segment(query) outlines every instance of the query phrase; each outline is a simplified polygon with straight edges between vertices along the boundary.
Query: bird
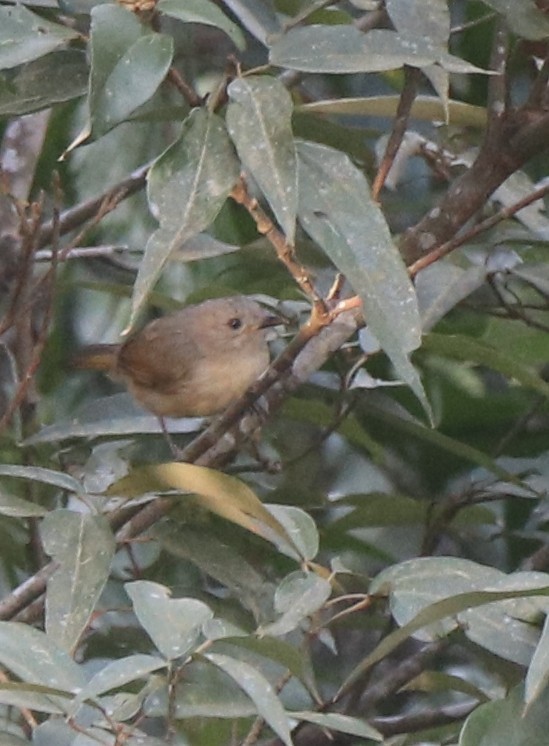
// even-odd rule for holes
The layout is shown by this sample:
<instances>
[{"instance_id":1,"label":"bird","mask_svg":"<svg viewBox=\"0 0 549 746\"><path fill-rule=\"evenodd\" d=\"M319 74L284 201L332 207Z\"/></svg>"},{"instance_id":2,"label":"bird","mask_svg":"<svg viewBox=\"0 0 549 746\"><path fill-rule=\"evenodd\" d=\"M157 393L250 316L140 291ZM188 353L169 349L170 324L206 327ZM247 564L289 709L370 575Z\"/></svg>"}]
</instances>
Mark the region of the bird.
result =
<instances>
[{"instance_id":1,"label":"bird","mask_svg":"<svg viewBox=\"0 0 549 746\"><path fill-rule=\"evenodd\" d=\"M270 327L282 324L281 318L247 296L239 295L207 300L184 308L150 322L119 344L93 344L83 348L73 357L73 368L100 370L123 382L137 402L159 418L162 429L173 448L165 423L165 417L177 418L215 415L223 411L244 393L269 365L270 357L268 342Z\"/></svg>"}]
</instances>

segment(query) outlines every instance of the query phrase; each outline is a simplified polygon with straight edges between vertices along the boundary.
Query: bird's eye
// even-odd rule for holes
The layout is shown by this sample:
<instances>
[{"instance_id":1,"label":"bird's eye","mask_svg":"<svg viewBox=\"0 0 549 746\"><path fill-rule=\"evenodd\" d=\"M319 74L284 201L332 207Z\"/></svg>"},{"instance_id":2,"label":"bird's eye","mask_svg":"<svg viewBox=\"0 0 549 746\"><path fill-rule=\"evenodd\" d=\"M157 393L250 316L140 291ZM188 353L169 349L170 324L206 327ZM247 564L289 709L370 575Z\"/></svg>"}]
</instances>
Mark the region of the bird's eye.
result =
<instances>
[{"instance_id":1,"label":"bird's eye","mask_svg":"<svg viewBox=\"0 0 549 746\"><path fill-rule=\"evenodd\" d=\"M231 329L236 330L238 330L242 325L242 321L239 317L234 317L229 320L228 325Z\"/></svg>"}]
</instances>

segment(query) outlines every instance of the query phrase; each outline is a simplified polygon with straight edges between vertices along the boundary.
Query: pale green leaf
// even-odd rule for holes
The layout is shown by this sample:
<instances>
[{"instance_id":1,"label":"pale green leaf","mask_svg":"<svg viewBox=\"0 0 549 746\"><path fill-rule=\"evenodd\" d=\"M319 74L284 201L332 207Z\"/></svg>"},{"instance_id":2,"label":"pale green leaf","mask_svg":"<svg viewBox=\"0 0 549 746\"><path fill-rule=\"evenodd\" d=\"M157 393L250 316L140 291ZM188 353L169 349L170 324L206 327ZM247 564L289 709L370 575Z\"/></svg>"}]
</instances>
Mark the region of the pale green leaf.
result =
<instances>
[{"instance_id":1,"label":"pale green leaf","mask_svg":"<svg viewBox=\"0 0 549 746\"><path fill-rule=\"evenodd\" d=\"M73 650L86 626L108 577L115 548L112 531L105 517L62 509L50 512L41 523L41 535L45 550L56 562L55 572L48 582L46 597L46 629L51 638L61 647L69 651Z\"/></svg>"},{"instance_id":2,"label":"pale green leaf","mask_svg":"<svg viewBox=\"0 0 549 746\"><path fill-rule=\"evenodd\" d=\"M306 573L298 571L290 574L280 583L275 595L275 608L281 615L276 621L261 628L261 634L275 636L282 636L297 629L303 621L316 612L323 606L330 596L332 591L331 584L326 580L313 573Z\"/></svg>"},{"instance_id":3,"label":"pale green leaf","mask_svg":"<svg viewBox=\"0 0 549 746\"><path fill-rule=\"evenodd\" d=\"M206 653L204 658L222 670L235 681L253 702L259 714L287 746L293 746L289 728L288 717L268 680L256 669L248 664L225 655L214 653Z\"/></svg>"},{"instance_id":4,"label":"pale green leaf","mask_svg":"<svg viewBox=\"0 0 549 746\"><path fill-rule=\"evenodd\" d=\"M37 59L53 51L70 40L78 37L78 32L64 25L53 23L33 13L22 5L0 6L0 69L13 68Z\"/></svg>"},{"instance_id":5,"label":"pale green leaf","mask_svg":"<svg viewBox=\"0 0 549 746\"><path fill-rule=\"evenodd\" d=\"M213 222L238 178L239 166L222 119L202 109L194 109L184 123L181 136L154 164L148 175L148 196L150 207L161 224L148 241L135 284L132 302L132 324L171 254L181 248L185 241L206 228ZM180 251L178 259L183 258Z\"/></svg>"},{"instance_id":6,"label":"pale green leaf","mask_svg":"<svg viewBox=\"0 0 549 746\"><path fill-rule=\"evenodd\" d=\"M400 254L393 241L383 214L371 196L366 179L345 154L323 145L305 142L298 142L299 173L299 220L307 232L320 245L351 284L362 301L364 314L369 328L393 363L398 377L410 386L428 412L429 408L419 376L409 360L409 353L421 344L421 325L415 292Z\"/></svg>"},{"instance_id":7,"label":"pale green leaf","mask_svg":"<svg viewBox=\"0 0 549 746\"><path fill-rule=\"evenodd\" d=\"M251 76L234 80L227 88L230 100L227 111L227 126L240 157L265 196L289 242L294 243L297 206L297 167L295 147L291 128L292 102L290 95L278 80L264 76Z\"/></svg>"},{"instance_id":8,"label":"pale green leaf","mask_svg":"<svg viewBox=\"0 0 549 746\"><path fill-rule=\"evenodd\" d=\"M206 0L159 0L156 6L156 11L178 19L187 23L198 23L212 26L220 29L228 35L239 50L243 50L246 45L244 36L240 28L229 19L216 5Z\"/></svg>"},{"instance_id":9,"label":"pale green leaf","mask_svg":"<svg viewBox=\"0 0 549 746\"><path fill-rule=\"evenodd\" d=\"M125 588L132 601L135 614L161 653L169 660L185 655L196 645L201 633L202 624L213 617L213 613L205 603L193 598L172 599L168 588L160 584L147 581L137 581L125 584Z\"/></svg>"}]
</instances>

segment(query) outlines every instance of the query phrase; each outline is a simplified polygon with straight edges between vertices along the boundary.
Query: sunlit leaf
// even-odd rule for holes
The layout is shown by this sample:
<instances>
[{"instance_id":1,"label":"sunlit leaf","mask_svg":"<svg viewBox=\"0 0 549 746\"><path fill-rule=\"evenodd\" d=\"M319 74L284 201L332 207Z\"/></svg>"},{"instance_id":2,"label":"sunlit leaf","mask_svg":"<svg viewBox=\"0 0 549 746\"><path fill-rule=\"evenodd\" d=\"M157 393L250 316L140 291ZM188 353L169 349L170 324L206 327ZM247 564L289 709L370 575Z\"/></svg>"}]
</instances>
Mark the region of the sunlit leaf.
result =
<instances>
[{"instance_id":1,"label":"sunlit leaf","mask_svg":"<svg viewBox=\"0 0 549 746\"><path fill-rule=\"evenodd\" d=\"M335 98L331 100L321 100L303 104L297 107L297 111L322 114L338 114L361 117L366 116L396 116L397 108L401 97L394 95L385 95L359 98ZM484 127L486 123L486 109L481 107L450 99L448 103L448 117L449 123L459 126ZM421 95L414 100L410 113L410 118L428 121L438 120L445 121L445 109L440 100L434 96Z\"/></svg>"},{"instance_id":2,"label":"sunlit leaf","mask_svg":"<svg viewBox=\"0 0 549 746\"><path fill-rule=\"evenodd\" d=\"M197 494L200 503L213 512L270 541L280 542L285 542L300 557L299 551L285 527L272 515L244 482L216 470L192 464L182 463L167 463L152 467L151 471L154 476L172 488Z\"/></svg>"}]
</instances>

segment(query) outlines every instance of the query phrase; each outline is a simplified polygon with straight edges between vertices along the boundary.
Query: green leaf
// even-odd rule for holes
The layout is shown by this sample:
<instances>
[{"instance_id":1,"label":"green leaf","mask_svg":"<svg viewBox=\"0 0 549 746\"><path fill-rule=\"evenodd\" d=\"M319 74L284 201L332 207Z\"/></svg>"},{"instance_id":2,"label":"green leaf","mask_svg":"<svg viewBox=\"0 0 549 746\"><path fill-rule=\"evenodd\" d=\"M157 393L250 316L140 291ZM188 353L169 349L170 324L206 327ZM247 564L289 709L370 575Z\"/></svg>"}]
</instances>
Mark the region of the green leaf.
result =
<instances>
[{"instance_id":1,"label":"green leaf","mask_svg":"<svg viewBox=\"0 0 549 746\"><path fill-rule=\"evenodd\" d=\"M154 656L142 654L135 654L113 661L94 674L84 688L79 693L73 704L73 712L88 699L94 699L114 689L119 689L126 684L145 677L152 672L166 667L166 661Z\"/></svg>"},{"instance_id":2,"label":"green leaf","mask_svg":"<svg viewBox=\"0 0 549 746\"><path fill-rule=\"evenodd\" d=\"M449 54L425 37L414 37L412 44L409 38L391 30L377 29L364 33L352 25L341 25L329 26L311 25L300 28L294 28L275 41L271 48L269 58L271 64L307 72L330 73L379 72L401 68L405 65L422 68L436 63L450 72L462 73L487 72Z\"/></svg>"},{"instance_id":3,"label":"green leaf","mask_svg":"<svg viewBox=\"0 0 549 746\"><path fill-rule=\"evenodd\" d=\"M295 148L291 126L292 102L290 95L280 81L264 76L251 76L234 80L227 88L230 100L227 111L227 126L240 157L265 196L289 242L294 243L297 206L297 165Z\"/></svg>"},{"instance_id":4,"label":"green leaf","mask_svg":"<svg viewBox=\"0 0 549 746\"><path fill-rule=\"evenodd\" d=\"M239 50L244 50L246 45L245 38L239 27L235 24L214 4L206 0L159 0L156 6L156 11L178 19L185 22L206 24L220 29L228 35Z\"/></svg>"},{"instance_id":5,"label":"green leaf","mask_svg":"<svg viewBox=\"0 0 549 746\"><path fill-rule=\"evenodd\" d=\"M378 742L384 741L383 735L364 720L357 717L353 717L336 713L322 713L307 711L297 712L293 710L290 714L294 718L315 724L322 728L352 735L364 739L368 739Z\"/></svg>"},{"instance_id":6,"label":"green leaf","mask_svg":"<svg viewBox=\"0 0 549 746\"><path fill-rule=\"evenodd\" d=\"M0 622L0 663L8 669L24 682L44 685L53 688L69 692L76 692L85 685L85 676L80 667L75 663L67 652L60 647L42 631L33 628L26 624L14 622Z\"/></svg>"},{"instance_id":7,"label":"green leaf","mask_svg":"<svg viewBox=\"0 0 549 746\"><path fill-rule=\"evenodd\" d=\"M49 579L46 596L46 629L50 637L61 647L69 651L73 650L87 625L96 603L108 578L116 544L106 517L79 513L63 509L50 512L44 519L41 526L41 534L45 550L55 561L57 566L53 576Z\"/></svg>"},{"instance_id":8,"label":"green leaf","mask_svg":"<svg viewBox=\"0 0 549 746\"><path fill-rule=\"evenodd\" d=\"M70 492L81 492L82 486L78 480L66 473L40 467L12 465L0 465L0 475L5 476L19 478L32 481L37 481L45 484L49 484Z\"/></svg>"},{"instance_id":9,"label":"green leaf","mask_svg":"<svg viewBox=\"0 0 549 746\"><path fill-rule=\"evenodd\" d=\"M424 332L429 330L461 301L482 286L486 278L487 271L485 266L474 266L464 269L446 261L442 260L428 267L417 275L415 284L422 321L422 327Z\"/></svg>"},{"instance_id":10,"label":"green leaf","mask_svg":"<svg viewBox=\"0 0 549 746\"><path fill-rule=\"evenodd\" d=\"M0 116L16 116L32 112L85 95L87 88L88 73L85 54L76 50L65 50L52 53L24 65L13 71L9 78L9 85L0 86Z\"/></svg>"},{"instance_id":11,"label":"green leaf","mask_svg":"<svg viewBox=\"0 0 549 746\"><path fill-rule=\"evenodd\" d=\"M549 682L549 616L546 616L541 636L527 671L525 683L525 703L529 706L546 690Z\"/></svg>"},{"instance_id":12,"label":"green leaf","mask_svg":"<svg viewBox=\"0 0 549 746\"><path fill-rule=\"evenodd\" d=\"M525 711L522 685L511 690L506 698L480 705L467 719L460 734L459 746L545 746L547 742L547 713L549 706L549 689L545 690L542 696Z\"/></svg>"},{"instance_id":13,"label":"green leaf","mask_svg":"<svg viewBox=\"0 0 549 746\"><path fill-rule=\"evenodd\" d=\"M431 351L462 361L470 361L493 369L510 378L514 378L524 386L532 389L549 398L549 383L543 380L535 368L525 365L518 359L482 341L473 339L464 335L446 335L431 333L424 337L423 343L426 350Z\"/></svg>"},{"instance_id":14,"label":"green leaf","mask_svg":"<svg viewBox=\"0 0 549 746\"><path fill-rule=\"evenodd\" d=\"M421 343L421 325L415 292L399 252L392 240L385 218L371 197L366 179L343 153L319 144L298 142L299 174L299 219L305 230L324 250L360 296L368 326L376 337L393 364L399 377L412 389L428 412L429 408L420 378L407 357Z\"/></svg>"},{"instance_id":15,"label":"green leaf","mask_svg":"<svg viewBox=\"0 0 549 746\"><path fill-rule=\"evenodd\" d=\"M229 8L247 30L265 46L270 36L281 33L282 28L281 23L273 6L272 0L262 0L262 3L255 0L224 0L224 5Z\"/></svg>"},{"instance_id":16,"label":"green leaf","mask_svg":"<svg viewBox=\"0 0 549 746\"><path fill-rule=\"evenodd\" d=\"M408 638L423 628L470 609L487 604L512 599L542 596L549 596L549 585L541 587L524 589L515 591L472 591L458 594L434 603L426 607L407 624L384 638L371 653L360 662L346 679L338 691L337 699L350 689L356 680Z\"/></svg>"},{"instance_id":17,"label":"green leaf","mask_svg":"<svg viewBox=\"0 0 549 746\"><path fill-rule=\"evenodd\" d=\"M73 697L72 692L38 684L29 684L18 682L5 681L0 683L0 702L5 705L21 708L26 708L49 714L66 714L70 708ZM0 743L4 746L4 742L0 739Z\"/></svg>"},{"instance_id":18,"label":"green leaf","mask_svg":"<svg viewBox=\"0 0 549 746\"><path fill-rule=\"evenodd\" d=\"M305 619L319 610L325 603L330 596L332 591L331 584L326 580L313 573L306 573L300 571L289 574L280 584L275 595L275 610L282 614L276 621L261 628L260 633L273 636L282 636L297 629Z\"/></svg>"},{"instance_id":19,"label":"green leaf","mask_svg":"<svg viewBox=\"0 0 549 746\"><path fill-rule=\"evenodd\" d=\"M74 413L70 418L44 427L24 442L28 445L59 441L69 438L86 438L110 435L126 435L138 433L162 433L161 428L157 417L144 411L127 392L110 396L102 397L85 404ZM197 431L202 420L198 418L183 418L177 419L167 418L166 423L170 433L188 433Z\"/></svg>"},{"instance_id":20,"label":"green leaf","mask_svg":"<svg viewBox=\"0 0 549 746\"><path fill-rule=\"evenodd\" d=\"M508 28L515 34L524 38L534 40L546 39L549 35L549 19L542 9L537 7L534 2L518 3L514 0L485 0L488 5L501 14L505 16Z\"/></svg>"},{"instance_id":21,"label":"green leaf","mask_svg":"<svg viewBox=\"0 0 549 746\"><path fill-rule=\"evenodd\" d=\"M91 134L97 138L127 119L132 113L150 99L164 80L170 66L173 54L173 39L168 35L145 32L144 28L133 15L119 6L111 5L98 5L92 11L91 40L91 70L89 102Z\"/></svg>"},{"instance_id":22,"label":"green leaf","mask_svg":"<svg viewBox=\"0 0 549 746\"><path fill-rule=\"evenodd\" d=\"M288 722L288 717L282 706L271 685L265 677L251 665L222 654L214 653L205 653L204 658L230 676L254 703L258 713L287 746L293 746Z\"/></svg>"},{"instance_id":23,"label":"green leaf","mask_svg":"<svg viewBox=\"0 0 549 746\"><path fill-rule=\"evenodd\" d=\"M15 517L37 517L45 515L49 510L29 501L1 492L0 493L0 515Z\"/></svg>"},{"instance_id":24,"label":"green leaf","mask_svg":"<svg viewBox=\"0 0 549 746\"><path fill-rule=\"evenodd\" d=\"M42 17L34 14L22 5L15 5L11 7L0 7L0 70L19 66L37 59L49 53L70 40L78 37L78 32L67 27L46 20Z\"/></svg>"},{"instance_id":25,"label":"green leaf","mask_svg":"<svg viewBox=\"0 0 549 746\"><path fill-rule=\"evenodd\" d=\"M296 559L313 560L319 552L319 536L316 524L309 514L297 507L277 504L264 504L267 509L284 528L288 536L292 538L293 543L298 547L299 552ZM282 544L279 548L284 552L284 547ZM295 552L290 555L295 557Z\"/></svg>"},{"instance_id":26,"label":"green leaf","mask_svg":"<svg viewBox=\"0 0 549 746\"><path fill-rule=\"evenodd\" d=\"M179 526L175 529L164 526L155 527L154 534L165 549L177 557L187 559L207 574L229 589L241 604L257 615L263 599L270 599L272 590L264 575L256 569L234 548L202 527L198 533L194 526Z\"/></svg>"},{"instance_id":27,"label":"green leaf","mask_svg":"<svg viewBox=\"0 0 549 746\"><path fill-rule=\"evenodd\" d=\"M286 668L297 678L301 681L315 700L320 703L321 699L317 689L312 664L306 649L298 649L293 645L283 640L267 636L259 638L248 635L236 637L226 637L222 640L224 648L231 646L255 653L271 660Z\"/></svg>"},{"instance_id":28,"label":"green leaf","mask_svg":"<svg viewBox=\"0 0 549 746\"><path fill-rule=\"evenodd\" d=\"M135 581L125 585L126 591L131 598L136 616L153 641L158 650L169 660L185 655L194 648L200 636L202 624L213 617L213 613L207 605L197 599L189 598L171 599L168 587L148 581Z\"/></svg>"},{"instance_id":29,"label":"green leaf","mask_svg":"<svg viewBox=\"0 0 549 746\"><path fill-rule=\"evenodd\" d=\"M446 45L450 34L450 12L446 2L438 0L387 0L386 9L396 29L400 34L408 36L412 42L416 37L425 37L435 44Z\"/></svg>"},{"instance_id":30,"label":"green leaf","mask_svg":"<svg viewBox=\"0 0 549 746\"><path fill-rule=\"evenodd\" d=\"M194 109L184 123L181 136L154 164L148 175L148 198L152 210L160 222L160 228L149 238L134 287L131 324L133 322L171 254L182 246L184 242L210 225L217 215L238 178L239 166L226 130L222 120L202 109ZM180 251L178 259L182 258Z\"/></svg>"}]
</instances>

